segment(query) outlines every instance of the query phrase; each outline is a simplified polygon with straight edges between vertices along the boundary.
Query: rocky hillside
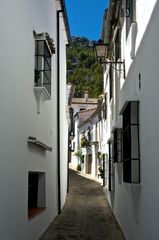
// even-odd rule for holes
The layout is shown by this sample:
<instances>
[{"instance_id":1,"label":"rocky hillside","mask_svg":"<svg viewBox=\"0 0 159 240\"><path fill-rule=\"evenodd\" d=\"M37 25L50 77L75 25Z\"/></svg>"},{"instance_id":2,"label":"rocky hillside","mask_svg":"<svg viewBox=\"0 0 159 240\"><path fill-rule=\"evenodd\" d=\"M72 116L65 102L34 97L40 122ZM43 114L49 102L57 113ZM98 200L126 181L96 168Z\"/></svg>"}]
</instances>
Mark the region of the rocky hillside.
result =
<instances>
[{"instance_id":1,"label":"rocky hillside","mask_svg":"<svg viewBox=\"0 0 159 240\"><path fill-rule=\"evenodd\" d=\"M72 41L70 45L67 49L67 82L73 83L76 87L75 93L75 97L83 97L85 91L87 90L89 93L89 97L97 97L102 93L103 85L103 67L96 62L94 57L93 46L93 42L84 37L80 38L81 37L72 37Z\"/></svg>"}]
</instances>

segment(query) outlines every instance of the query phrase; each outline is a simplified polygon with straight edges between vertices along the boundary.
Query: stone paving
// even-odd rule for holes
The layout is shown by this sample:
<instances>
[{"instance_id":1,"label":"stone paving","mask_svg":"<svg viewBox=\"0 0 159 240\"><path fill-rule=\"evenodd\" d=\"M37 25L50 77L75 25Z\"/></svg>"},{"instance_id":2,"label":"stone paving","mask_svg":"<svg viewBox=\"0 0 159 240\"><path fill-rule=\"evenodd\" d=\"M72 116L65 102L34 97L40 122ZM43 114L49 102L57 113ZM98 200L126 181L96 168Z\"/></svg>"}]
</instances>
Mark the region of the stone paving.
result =
<instances>
[{"instance_id":1,"label":"stone paving","mask_svg":"<svg viewBox=\"0 0 159 240\"><path fill-rule=\"evenodd\" d=\"M95 240L123 240L125 239L113 215L105 198L102 187L99 183L87 178L75 171L70 170L70 184L69 193L67 197L66 203L63 209L61 214L57 216L39 240Z\"/></svg>"}]
</instances>

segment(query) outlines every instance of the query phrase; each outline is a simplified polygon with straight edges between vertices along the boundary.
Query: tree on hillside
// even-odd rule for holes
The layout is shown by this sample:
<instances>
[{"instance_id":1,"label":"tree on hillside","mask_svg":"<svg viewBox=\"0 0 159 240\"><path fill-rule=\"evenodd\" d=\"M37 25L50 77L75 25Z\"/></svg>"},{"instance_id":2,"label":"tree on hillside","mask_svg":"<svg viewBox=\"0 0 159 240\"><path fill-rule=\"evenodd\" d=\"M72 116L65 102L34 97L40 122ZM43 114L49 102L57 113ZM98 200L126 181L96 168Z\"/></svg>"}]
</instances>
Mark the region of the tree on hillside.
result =
<instances>
[{"instance_id":1,"label":"tree on hillside","mask_svg":"<svg viewBox=\"0 0 159 240\"><path fill-rule=\"evenodd\" d=\"M83 37L82 38L78 37L73 37L72 39L72 43L67 49L67 69L72 71L68 74L67 81L76 85L76 89L75 94L76 97L83 97L85 91L88 90L89 92L89 96L92 97L97 97L102 93L103 85L103 67L96 62L94 56L93 47L90 47L90 42L87 38Z\"/></svg>"}]
</instances>

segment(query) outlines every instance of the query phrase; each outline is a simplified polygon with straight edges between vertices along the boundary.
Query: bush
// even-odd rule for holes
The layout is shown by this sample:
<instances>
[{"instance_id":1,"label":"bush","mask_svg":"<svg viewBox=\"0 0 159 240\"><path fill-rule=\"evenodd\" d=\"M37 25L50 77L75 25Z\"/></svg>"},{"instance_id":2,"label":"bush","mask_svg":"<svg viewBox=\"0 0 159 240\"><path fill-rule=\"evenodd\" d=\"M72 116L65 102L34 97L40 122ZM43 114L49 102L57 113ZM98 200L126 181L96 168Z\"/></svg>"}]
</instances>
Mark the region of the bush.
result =
<instances>
[{"instance_id":1,"label":"bush","mask_svg":"<svg viewBox=\"0 0 159 240\"><path fill-rule=\"evenodd\" d=\"M100 174L99 174L102 179L104 178L104 171L101 166L100 168L99 166L98 171L99 169Z\"/></svg>"},{"instance_id":2,"label":"bush","mask_svg":"<svg viewBox=\"0 0 159 240\"><path fill-rule=\"evenodd\" d=\"M77 166L77 171L81 171L81 167L79 163Z\"/></svg>"}]
</instances>

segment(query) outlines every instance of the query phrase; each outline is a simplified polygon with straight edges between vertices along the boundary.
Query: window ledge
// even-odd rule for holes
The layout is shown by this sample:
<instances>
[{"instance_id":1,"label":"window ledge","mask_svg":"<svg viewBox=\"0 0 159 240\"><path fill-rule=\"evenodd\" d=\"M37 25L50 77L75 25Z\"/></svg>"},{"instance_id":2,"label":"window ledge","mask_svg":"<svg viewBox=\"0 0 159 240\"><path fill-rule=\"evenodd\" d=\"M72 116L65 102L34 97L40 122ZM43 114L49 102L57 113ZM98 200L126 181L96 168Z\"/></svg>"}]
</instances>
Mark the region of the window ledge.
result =
<instances>
[{"instance_id":1,"label":"window ledge","mask_svg":"<svg viewBox=\"0 0 159 240\"><path fill-rule=\"evenodd\" d=\"M47 145L44 143L40 141L35 137L33 137L29 136L28 138L28 142L31 143L32 143L40 147L45 150L52 152L52 148Z\"/></svg>"},{"instance_id":2,"label":"window ledge","mask_svg":"<svg viewBox=\"0 0 159 240\"><path fill-rule=\"evenodd\" d=\"M36 208L35 208L28 210L28 219L32 219L33 218L41 213L47 209L43 207L38 207Z\"/></svg>"},{"instance_id":3,"label":"window ledge","mask_svg":"<svg viewBox=\"0 0 159 240\"><path fill-rule=\"evenodd\" d=\"M42 86L42 87L37 86L39 87L35 86L34 89L35 93L40 94L38 93L43 94L44 100L50 100L51 98L51 96L48 92L46 88Z\"/></svg>"},{"instance_id":4,"label":"window ledge","mask_svg":"<svg viewBox=\"0 0 159 240\"><path fill-rule=\"evenodd\" d=\"M42 101L50 100L51 98L51 96L48 92L46 88L42 86L43 87L39 87L35 86L34 88L34 92L36 97L37 103L37 113L40 113L41 111L40 107L41 105L41 101L44 100Z\"/></svg>"}]
</instances>

